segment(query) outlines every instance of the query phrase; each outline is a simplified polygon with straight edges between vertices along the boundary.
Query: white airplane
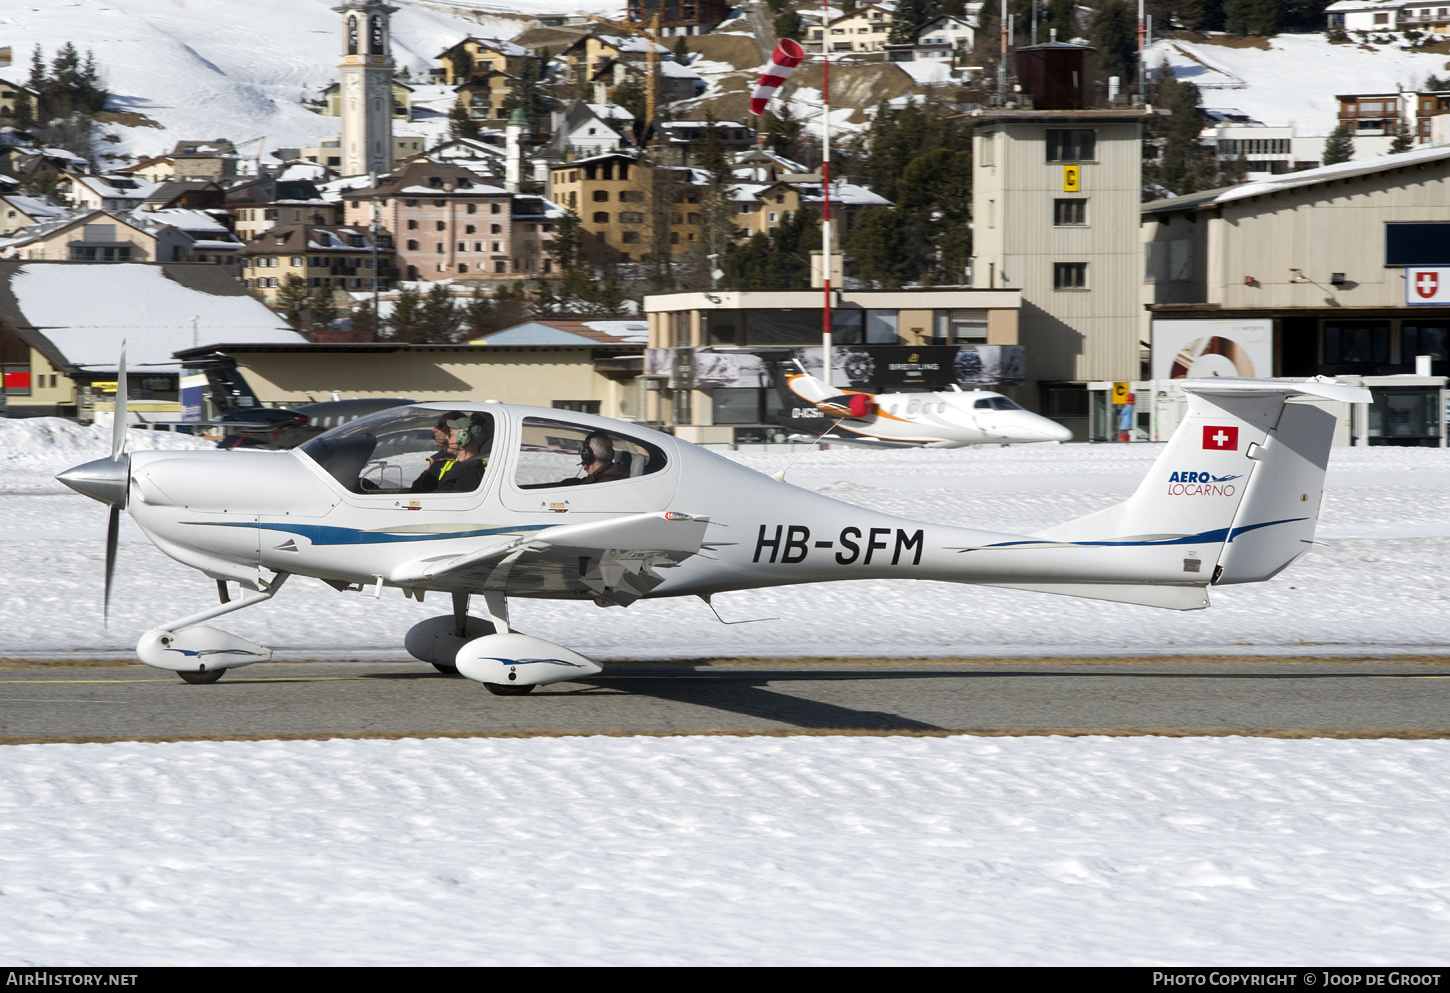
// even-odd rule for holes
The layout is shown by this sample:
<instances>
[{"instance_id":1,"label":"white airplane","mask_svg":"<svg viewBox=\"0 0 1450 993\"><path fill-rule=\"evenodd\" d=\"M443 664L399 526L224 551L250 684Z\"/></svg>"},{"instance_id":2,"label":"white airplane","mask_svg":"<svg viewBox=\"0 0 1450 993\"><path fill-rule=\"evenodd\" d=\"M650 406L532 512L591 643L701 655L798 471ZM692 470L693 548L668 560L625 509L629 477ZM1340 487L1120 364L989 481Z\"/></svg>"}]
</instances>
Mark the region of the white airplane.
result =
<instances>
[{"instance_id":1,"label":"white airplane","mask_svg":"<svg viewBox=\"0 0 1450 993\"><path fill-rule=\"evenodd\" d=\"M1068 427L1026 410L1006 396L994 392L953 390L949 392L873 394L830 387L816 376L800 373L786 376L786 384L791 393L838 423L830 430L845 430L863 440L941 448L952 448L988 444L1010 444L1071 441L1072 434Z\"/></svg>"},{"instance_id":2,"label":"white airplane","mask_svg":"<svg viewBox=\"0 0 1450 993\"><path fill-rule=\"evenodd\" d=\"M510 628L508 599L533 596L625 607L643 598L694 596L796 583L889 578L960 582L1188 610L1208 606L1208 586L1266 581L1308 550L1314 537L1335 417L1311 404L1285 401L1298 395L1368 403L1368 391L1327 381L1304 383L1209 379L1184 382L1189 412L1136 492L1124 503L1029 536L912 521L874 512L784 483L663 433L599 416L502 404L414 405L381 411L325 433L293 451L126 451L125 396L119 395L112 456L72 468L57 478L110 507L104 589L109 604L120 511L124 508L161 551L217 581L220 604L147 630L137 645L139 659L195 683L215 681L229 668L268 660L271 650L206 625L213 618L273 598L294 574L375 597L391 587L422 602L427 593L450 594L452 611L414 625L403 640L414 658L483 683L494 693L517 696L541 684L598 674L599 663L561 645ZM448 457L429 468L440 418L447 425ZM482 598L488 618L468 614L474 595ZM232 601L230 582L255 592Z\"/></svg>"}]
</instances>

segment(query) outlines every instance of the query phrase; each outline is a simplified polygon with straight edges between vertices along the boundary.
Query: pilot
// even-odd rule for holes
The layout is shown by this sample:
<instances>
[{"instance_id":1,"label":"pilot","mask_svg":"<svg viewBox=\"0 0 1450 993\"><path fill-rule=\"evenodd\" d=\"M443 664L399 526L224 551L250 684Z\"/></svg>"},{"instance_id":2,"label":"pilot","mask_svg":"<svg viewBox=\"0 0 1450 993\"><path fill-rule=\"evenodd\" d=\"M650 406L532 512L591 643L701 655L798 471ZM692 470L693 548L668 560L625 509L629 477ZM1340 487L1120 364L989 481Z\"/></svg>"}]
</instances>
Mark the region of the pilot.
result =
<instances>
[{"instance_id":1,"label":"pilot","mask_svg":"<svg viewBox=\"0 0 1450 993\"><path fill-rule=\"evenodd\" d=\"M580 447L580 457L581 469L586 475L561 481L565 485L587 484L628 478L629 474L623 467L615 462L615 453L611 438L603 431L595 431L587 435Z\"/></svg>"},{"instance_id":2,"label":"pilot","mask_svg":"<svg viewBox=\"0 0 1450 993\"><path fill-rule=\"evenodd\" d=\"M481 482L488 460L487 454L492 438L492 422L485 414L450 411L434 427L435 441L442 450L431 457L428 466L409 490L413 493L464 493L473 491Z\"/></svg>"}]
</instances>

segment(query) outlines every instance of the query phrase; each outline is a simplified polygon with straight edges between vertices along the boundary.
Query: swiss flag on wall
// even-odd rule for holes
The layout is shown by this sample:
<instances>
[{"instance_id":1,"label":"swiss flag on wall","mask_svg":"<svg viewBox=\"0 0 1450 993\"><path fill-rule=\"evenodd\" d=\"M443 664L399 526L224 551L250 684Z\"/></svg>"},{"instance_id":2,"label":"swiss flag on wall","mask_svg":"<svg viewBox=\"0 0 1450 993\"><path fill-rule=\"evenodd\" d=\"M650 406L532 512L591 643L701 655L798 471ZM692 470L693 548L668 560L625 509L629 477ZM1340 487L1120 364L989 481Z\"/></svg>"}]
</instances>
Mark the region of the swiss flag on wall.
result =
<instances>
[{"instance_id":1,"label":"swiss flag on wall","mask_svg":"<svg viewBox=\"0 0 1450 993\"><path fill-rule=\"evenodd\" d=\"M1238 434L1239 428L1235 426L1203 426L1203 443L1202 447L1206 450L1231 451L1238 451Z\"/></svg>"}]
</instances>

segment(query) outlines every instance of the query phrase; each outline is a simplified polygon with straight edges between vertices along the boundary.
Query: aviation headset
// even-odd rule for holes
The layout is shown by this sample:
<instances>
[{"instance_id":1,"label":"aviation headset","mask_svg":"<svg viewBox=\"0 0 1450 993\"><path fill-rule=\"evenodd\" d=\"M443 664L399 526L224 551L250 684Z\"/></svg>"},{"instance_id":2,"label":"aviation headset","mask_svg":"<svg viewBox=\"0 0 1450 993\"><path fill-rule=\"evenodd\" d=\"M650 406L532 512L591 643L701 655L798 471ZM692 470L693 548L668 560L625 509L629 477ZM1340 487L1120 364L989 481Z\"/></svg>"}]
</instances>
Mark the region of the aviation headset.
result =
<instances>
[{"instance_id":1,"label":"aviation headset","mask_svg":"<svg viewBox=\"0 0 1450 993\"><path fill-rule=\"evenodd\" d=\"M469 447L484 440L489 432L489 421L482 415L455 411L446 416L442 422L446 428L459 430L455 444L461 449Z\"/></svg>"},{"instance_id":2,"label":"aviation headset","mask_svg":"<svg viewBox=\"0 0 1450 993\"><path fill-rule=\"evenodd\" d=\"M597 461L608 463L613 460L614 452L612 440L605 432L595 431L588 434L581 444L579 452L581 466L587 466Z\"/></svg>"}]
</instances>

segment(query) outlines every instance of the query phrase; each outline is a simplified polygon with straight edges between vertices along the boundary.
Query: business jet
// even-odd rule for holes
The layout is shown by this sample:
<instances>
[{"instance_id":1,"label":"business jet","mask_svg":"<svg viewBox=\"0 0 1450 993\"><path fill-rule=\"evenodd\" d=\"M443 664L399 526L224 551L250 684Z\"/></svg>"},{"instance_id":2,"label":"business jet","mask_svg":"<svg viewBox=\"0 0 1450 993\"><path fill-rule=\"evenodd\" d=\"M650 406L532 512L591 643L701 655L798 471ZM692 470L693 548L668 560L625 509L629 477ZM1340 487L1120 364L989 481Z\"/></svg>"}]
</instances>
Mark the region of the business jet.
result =
<instances>
[{"instance_id":1,"label":"business jet","mask_svg":"<svg viewBox=\"0 0 1450 993\"><path fill-rule=\"evenodd\" d=\"M820 426L825 432L846 431L845 440L871 444L951 448L991 444L998 445L1071 441L1070 429L1025 409L1003 394L980 390L965 391L955 387L947 392L872 393L828 387L822 380L804 372L784 375L788 405L782 413L790 419L790 427ZM836 422L826 428L826 420Z\"/></svg>"},{"instance_id":2,"label":"business jet","mask_svg":"<svg viewBox=\"0 0 1450 993\"><path fill-rule=\"evenodd\" d=\"M906 579L948 581L1188 610L1207 607L1209 586L1267 581L1312 546L1336 417L1297 397L1368 403L1369 391L1336 383L1209 379L1184 382L1188 412L1143 482L1126 502L1029 536L919 522L875 512L788 484L663 433L595 415L501 404L418 404L376 412L284 451L127 451L124 395L118 395L111 456L63 471L61 482L109 506L104 591L108 610L121 512L126 511L161 551L216 581L218 605L161 623L142 634L136 650L141 661L195 683L213 682L231 668L268 660L271 650L205 623L277 596L294 575L376 598L393 589L421 602L429 593L449 596L451 609L408 630L403 643L416 659L479 682L498 695L520 695L539 685L600 673L600 664L577 651L510 627L509 599L532 596L625 607L646 598L714 595L726 591L848 579ZM473 465L470 486L446 491L434 426L449 424L444 459ZM483 601L481 616L469 612L475 596ZM232 599L232 584L253 592Z\"/></svg>"}]
</instances>

